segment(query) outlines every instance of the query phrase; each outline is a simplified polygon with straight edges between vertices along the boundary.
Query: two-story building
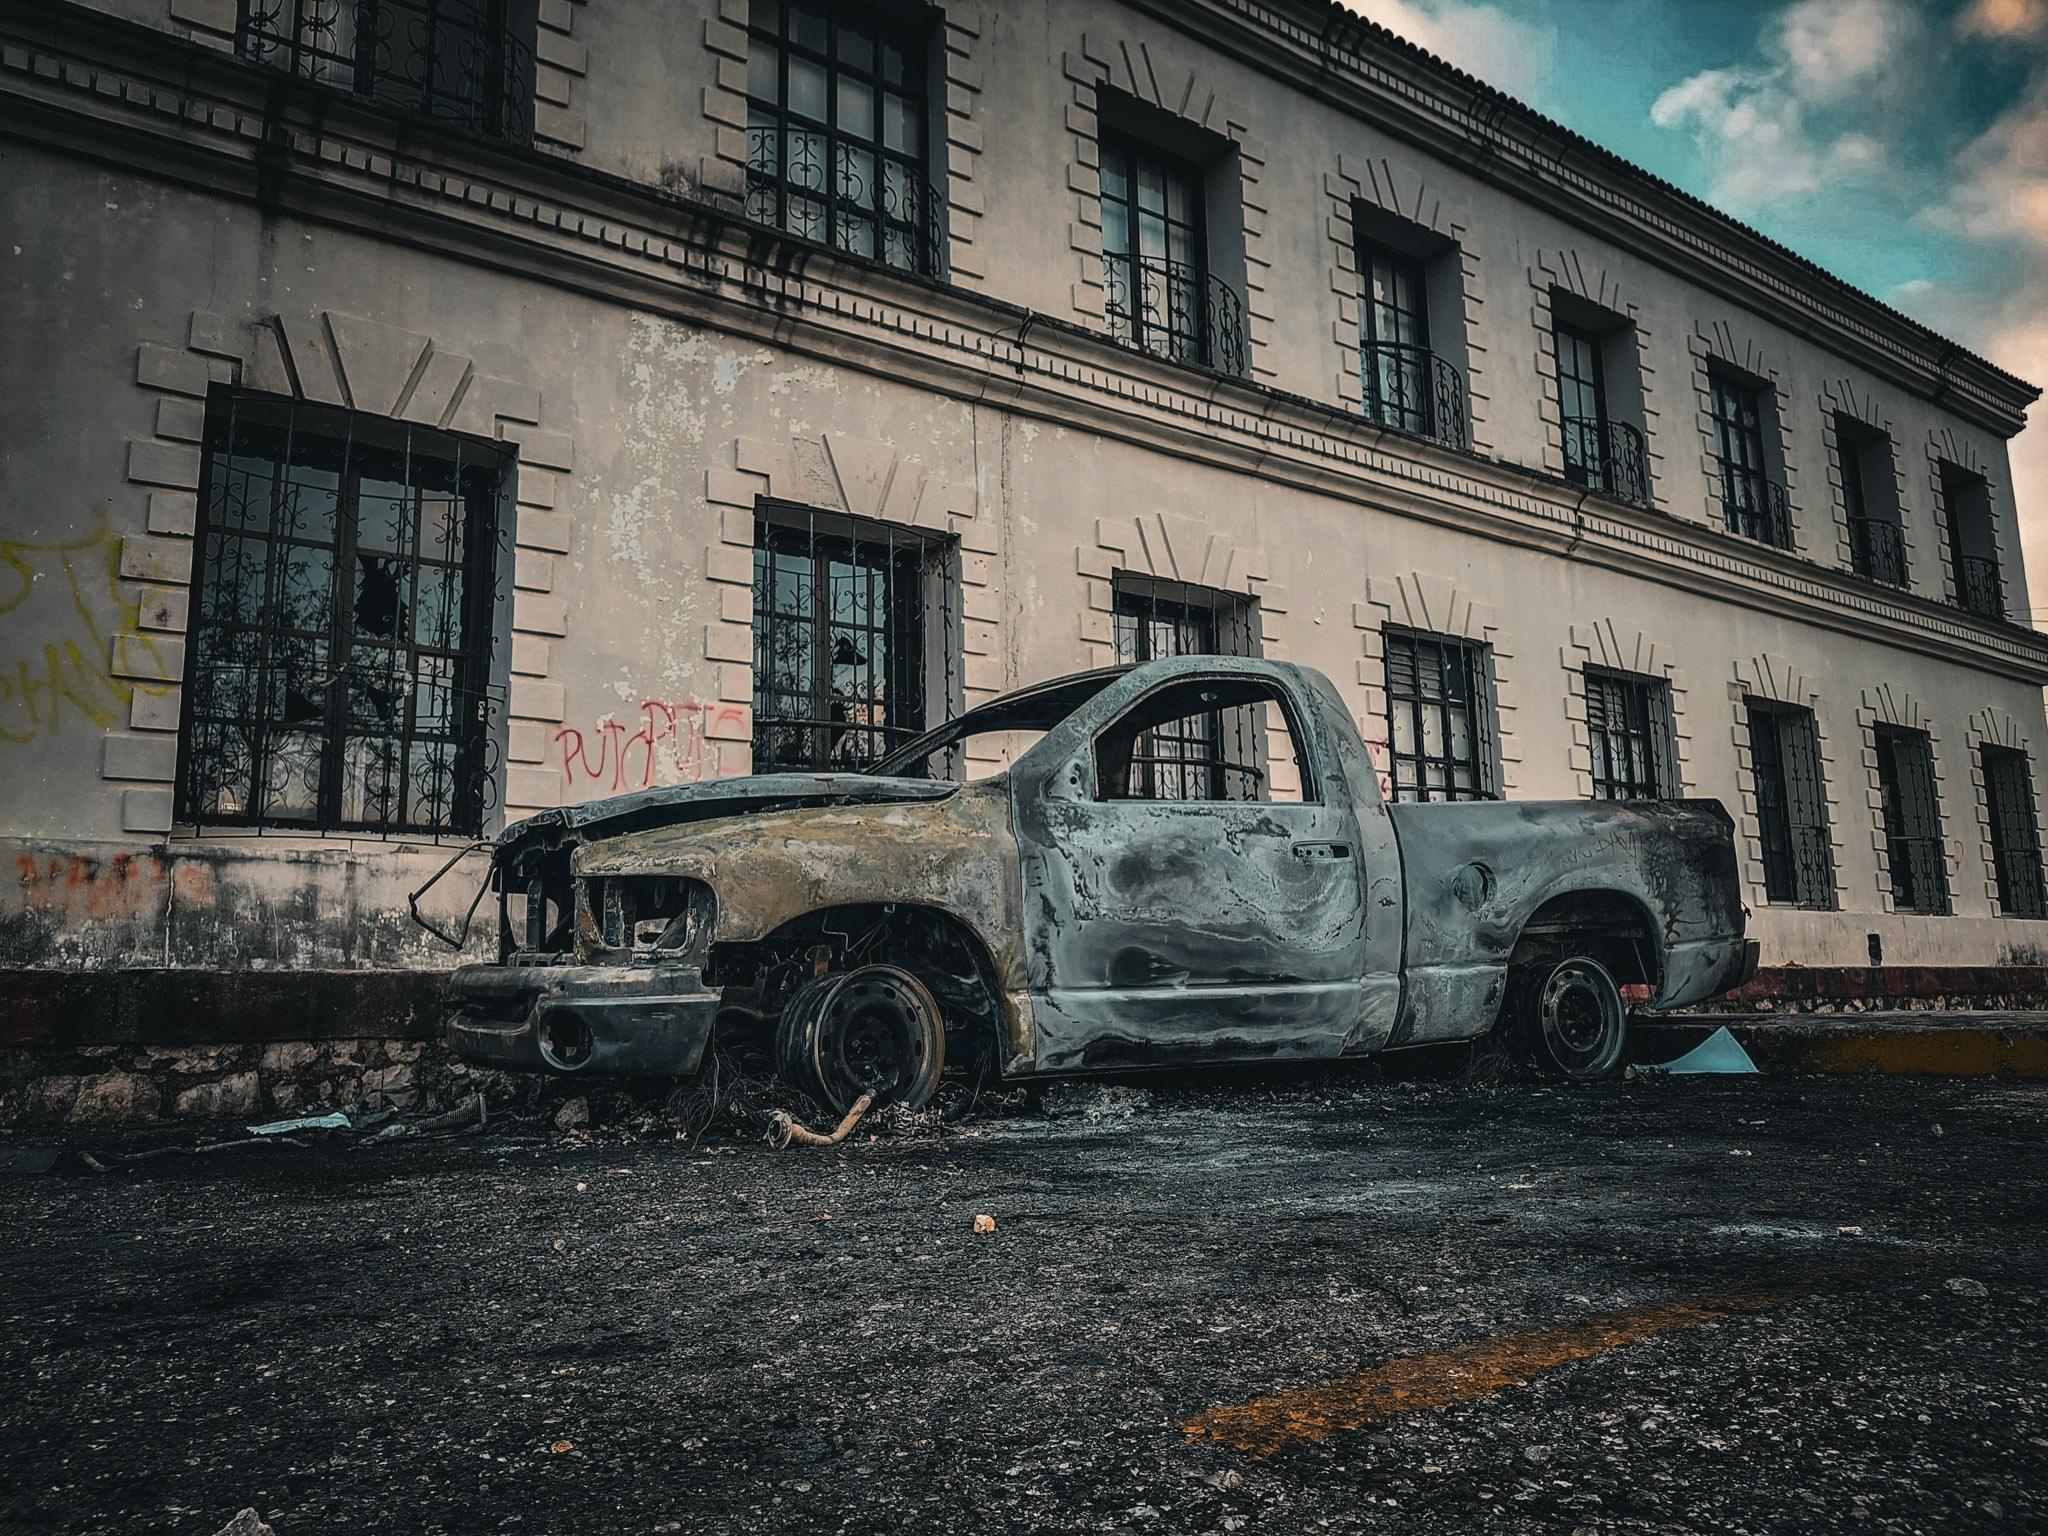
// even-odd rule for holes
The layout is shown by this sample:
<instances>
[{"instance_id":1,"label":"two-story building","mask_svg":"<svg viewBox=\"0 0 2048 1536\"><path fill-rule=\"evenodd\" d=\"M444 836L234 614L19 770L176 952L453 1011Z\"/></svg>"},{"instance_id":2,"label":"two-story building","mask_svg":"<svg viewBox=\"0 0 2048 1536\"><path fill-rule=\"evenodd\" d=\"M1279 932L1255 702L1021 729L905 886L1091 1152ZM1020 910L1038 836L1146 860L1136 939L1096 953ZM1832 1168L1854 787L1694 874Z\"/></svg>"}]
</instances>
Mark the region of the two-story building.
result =
<instances>
[{"instance_id":1,"label":"two-story building","mask_svg":"<svg viewBox=\"0 0 2048 1536\"><path fill-rule=\"evenodd\" d=\"M1311 662L1347 692L1391 794L1412 797L1716 796L1734 813L1767 966L2033 966L2048 944L2039 807L2048 645L2030 626L2006 447L2039 392L1722 215L1326 0L52 0L0 7L0 408L0 836L15 872L0 895L12 1041L96 1048L240 1040L278 1070L292 1038L418 1033L448 954L408 921L406 894L472 839L543 806L757 768L843 766L1006 687L1093 665L1203 648ZM1202 732L1161 746L1203 768L1159 775L1160 793L1244 793L1243 744ZM215 1073L190 1090L133 1085L142 1109L243 1102ZM475 881L457 872L428 904L455 923ZM193 1075L256 1057L164 1057Z\"/></svg>"}]
</instances>

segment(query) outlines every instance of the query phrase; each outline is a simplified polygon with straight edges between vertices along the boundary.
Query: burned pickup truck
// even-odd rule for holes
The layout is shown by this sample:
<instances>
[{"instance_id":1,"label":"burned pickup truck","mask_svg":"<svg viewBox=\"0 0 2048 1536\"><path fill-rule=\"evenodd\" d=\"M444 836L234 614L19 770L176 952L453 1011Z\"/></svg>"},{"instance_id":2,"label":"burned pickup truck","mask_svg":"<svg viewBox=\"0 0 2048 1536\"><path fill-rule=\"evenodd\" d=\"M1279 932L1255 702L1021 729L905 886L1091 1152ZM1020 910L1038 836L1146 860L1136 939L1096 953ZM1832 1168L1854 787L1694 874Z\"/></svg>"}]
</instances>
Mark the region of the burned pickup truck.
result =
<instances>
[{"instance_id":1,"label":"burned pickup truck","mask_svg":"<svg viewBox=\"0 0 2048 1536\"><path fill-rule=\"evenodd\" d=\"M790 1083L839 1111L867 1091L915 1105L929 1098L949 1060L1011 1079L1172 1066L1314 1060L1475 1038L1503 1025L1550 1071L1577 1078L1613 1072L1624 1052L1627 989L1653 1008L1691 1004L1753 975L1729 816L1716 801L1386 803L1360 733L1334 687L1313 669L1260 659L1183 657L1059 678L977 707L858 773L778 774L656 789L540 814L506 829L492 856L502 959L455 972L449 1042L472 1062L565 1074L692 1074L716 1031L770 1053ZM964 783L978 739L1016 753L1009 770Z\"/></svg>"}]
</instances>

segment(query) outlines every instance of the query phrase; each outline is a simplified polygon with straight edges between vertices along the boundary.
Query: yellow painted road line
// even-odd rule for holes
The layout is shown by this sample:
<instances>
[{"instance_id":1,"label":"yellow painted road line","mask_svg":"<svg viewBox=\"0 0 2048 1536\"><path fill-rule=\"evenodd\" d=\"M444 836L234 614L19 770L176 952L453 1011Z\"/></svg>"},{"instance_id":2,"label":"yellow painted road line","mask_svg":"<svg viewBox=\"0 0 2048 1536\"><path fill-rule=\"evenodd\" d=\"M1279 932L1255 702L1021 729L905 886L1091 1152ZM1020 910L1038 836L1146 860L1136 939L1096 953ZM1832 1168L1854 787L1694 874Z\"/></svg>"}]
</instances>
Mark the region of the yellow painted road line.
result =
<instances>
[{"instance_id":1,"label":"yellow painted road line","mask_svg":"<svg viewBox=\"0 0 2048 1536\"><path fill-rule=\"evenodd\" d=\"M1772 1307L1782 1298L1736 1296L1694 1303L1674 1302L1604 1314L1568 1326L1506 1334L1439 1351L1391 1360L1370 1370L1237 1405L1217 1406L1182 1422L1184 1432L1262 1459L1295 1444L1317 1443L1337 1433L1373 1427L1408 1413L1436 1411L1496 1394L1551 1369L1665 1334Z\"/></svg>"}]
</instances>

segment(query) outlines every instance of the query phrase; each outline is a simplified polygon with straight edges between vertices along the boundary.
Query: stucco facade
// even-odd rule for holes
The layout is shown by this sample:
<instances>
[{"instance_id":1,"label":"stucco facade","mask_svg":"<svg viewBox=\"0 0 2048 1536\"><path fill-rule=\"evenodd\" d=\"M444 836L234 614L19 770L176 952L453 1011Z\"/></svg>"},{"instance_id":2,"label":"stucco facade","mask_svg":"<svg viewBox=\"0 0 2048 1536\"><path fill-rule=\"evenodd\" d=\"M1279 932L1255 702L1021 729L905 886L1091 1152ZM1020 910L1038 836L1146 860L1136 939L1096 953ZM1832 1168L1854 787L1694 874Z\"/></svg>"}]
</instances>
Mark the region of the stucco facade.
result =
<instances>
[{"instance_id":1,"label":"stucco facade","mask_svg":"<svg viewBox=\"0 0 2048 1536\"><path fill-rule=\"evenodd\" d=\"M0 888L0 965L18 969L411 969L452 962L407 920L405 899L466 837L188 825L179 797L210 414L232 390L507 445L490 599L482 830L565 800L749 770L754 739L756 510L797 507L931 538L950 552L928 647L928 718L1033 680L1114 660L1118 578L1224 594L1243 607L1260 650L1326 670L1384 751L1389 630L1468 640L1485 652L1494 791L1526 800L1591 794L1587 668L1667 683L1674 788L1723 800L1739 822L1765 964L1998 964L2039 963L2048 923L2002 912L1980 749L2024 751L2039 806L2048 646L2030 626L2006 448L2035 392L1439 65L1314 3L954 0L905 22L927 43L925 162L944 209L937 269L911 274L776 232L747 217L748 0L527 0L510 8L531 49L522 131L510 142L417 122L236 53L237 0L111 0L0 11L0 222L8 343L0 355L0 840L17 875ZM1241 369L1196 367L1119 343L1104 291L1104 120L1161 134L1202 168L1207 269L1242 309ZM1421 253L1433 346L1462 389L1461 443L1376 422L1361 352L1360 228L1386 226ZM1833 901L1799 908L1767 899L1747 700L1811 709L1823 790ZM1573 483L1555 337L1559 315L1598 315L1614 411L1640 429L1646 506ZM1889 724L1928 734L1951 913L1895 911L1875 733ZM1762 393L1790 547L1730 532L1710 382L1728 369ZM1848 418L1883 434L1907 586L1855 576L1837 432ZM1993 621L1960 604L1942 466L1978 477L2010 613Z\"/></svg>"}]
</instances>

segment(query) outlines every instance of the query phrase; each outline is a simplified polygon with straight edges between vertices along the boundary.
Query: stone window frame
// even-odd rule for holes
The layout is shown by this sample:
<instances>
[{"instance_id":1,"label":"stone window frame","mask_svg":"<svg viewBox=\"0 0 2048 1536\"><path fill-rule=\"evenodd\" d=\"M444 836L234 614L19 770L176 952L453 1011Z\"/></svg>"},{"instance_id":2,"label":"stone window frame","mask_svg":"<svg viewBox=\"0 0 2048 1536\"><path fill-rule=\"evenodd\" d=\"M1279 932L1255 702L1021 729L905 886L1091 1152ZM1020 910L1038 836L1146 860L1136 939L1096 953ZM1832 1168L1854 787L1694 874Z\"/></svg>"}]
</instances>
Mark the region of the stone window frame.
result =
<instances>
[{"instance_id":1,"label":"stone window frame","mask_svg":"<svg viewBox=\"0 0 2048 1536\"><path fill-rule=\"evenodd\" d=\"M1531 316L1536 338L1536 369L1540 382L1537 410L1545 428L1542 467L1546 473L1562 480L1566 474L1562 408L1559 393L1553 293L1559 289L1629 322L1634 338L1643 420L1645 486L1651 512L1665 511L1657 495L1664 458L1655 356L1651 332L1644 322L1643 310L1620 280L1596 262L1590 264L1576 249L1539 250L1527 272L1532 291Z\"/></svg>"},{"instance_id":2,"label":"stone window frame","mask_svg":"<svg viewBox=\"0 0 2048 1536\"><path fill-rule=\"evenodd\" d=\"M1473 223L1464 206L1386 156L1352 155L1339 151L1334 169L1325 173L1327 279L1337 307L1331 330L1338 364L1334 380L1335 397L1348 412L1363 417L1364 393L1360 341L1365 298L1357 258L1357 209L1363 205L1428 230L1456 247L1459 266L1466 364L1467 424L1470 452L1481 457L1497 457L1489 426L1485 331L1481 321L1484 297L1480 255L1467 238Z\"/></svg>"},{"instance_id":3,"label":"stone window frame","mask_svg":"<svg viewBox=\"0 0 2048 1536\"><path fill-rule=\"evenodd\" d=\"M1914 911L1900 911L1895 905L1876 741L1876 730L1881 724L1924 732L1929 744L1936 811L1941 823L1945 874L1949 887L1950 917L1964 915L1961 894L1961 841L1955 831L1954 807L1946 791L1946 761L1938 726L1915 695L1897 684L1880 683L1863 690L1856 714L1865 771L1869 826L1877 869L1877 892L1882 912L1908 917L1935 916Z\"/></svg>"},{"instance_id":4,"label":"stone window frame","mask_svg":"<svg viewBox=\"0 0 2048 1536\"><path fill-rule=\"evenodd\" d=\"M1897 414L1880 401L1874 391L1860 388L1852 379L1845 377L1824 384L1816 397L1821 416L1822 445L1829 500L1837 532L1836 566L1853 574L1854 564L1841 465L1841 452L1836 417L1842 414L1884 433L1886 437L1908 581L1906 587L1892 590L1913 592L1919 574L1900 443L1894 424Z\"/></svg>"},{"instance_id":5,"label":"stone window frame","mask_svg":"<svg viewBox=\"0 0 2048 1536\"><path fill-rule=\"evenodd\" d=\"M1828 719L1817 683L1811 675L1784 658L1761 652L1753 658L1735 660L1728 690L1733 717L1731 737L1734 750L1739 807L1736 818L1738 843L1750 904L1758 909L1843 911L1844 825ZM1834 905L1828 908L1810 908L1795 902L1772 902L1765 893L1760 815L1747 705L1750 696L1809 711L1813 720L1823 804L1827 813Z\"/></svg>"},{"instance_id":6,"label":"stone window frame","mask_svg":"<svg viewBox=\"0 0 2048 1536\"><path fill-rule=\"evenodd\" d=\"M1001 545L993 519L983 514L972 488L938 476L888 443L830 431L781 441L742 437L734 440L706 472L704 499L714 533L703 562L717 612L704 627L703 660L717 680L715 709L706 712L706 746L715 748L719 775L746 774L752 767L754 560L756 512L764 502L817 509L950 538L958 550L961 666L958 697L928 700L928 727L1000 694L1006 685L999 638ZM985 746L968 754L969 777L1004 766Z\"/></svg>"},{"instance_id":7,"label":"stone window frame","mask_svg":"<svg viewBox=\"0 0 2048 1536\"><path fill-rule=\"evenodd\" d=\"M1565 677L1564 710L1570 734L1567 757L1577 799L1592 800L1594 787L1587 699L1586 671L1589 667L1663 680L1669 689L1671 704L1672 751L1677 797L1689 796L1698 785L1691 770L1691 744L1685 702L1689 690L1686 672L1678 666L1674 650L1637 629L1623 627L1610 618L1572 625L1560 658Z\"/></svg>"},{"instance_id":8,"label":"stone window frame","mask_svg":"<svg viewBox=\"0 0 2048 1536\"><path fill-rule=\"evenodd\" d=\"M555 559L569 550L570 521L555 509L574 460L574 441L563 432L543 429L542 394L536 385L484 374L469 357L420 334L338 311L318 309L237 325L212 312L193 311L182 343L144 342L137 348L136 383L155 403L153 437L128 439L126 479L146 501L146 534L121 540L120 577L139 584L142 620L161 674L142 675L124 636L115 637L114 675L136 684L126 729L110 728L102 744L101 778L120 789L123 830L185 840L222 840L253 835L302 837L325 845L365 840L372 834L209 827L197 835L177 833L173 814L208 391L215 383L503 442L515 449L509 546L513 552L505 748L497 806L486 815L486 828L559 802L559 777L545 770L546 723L563 720L563 689L554 672L555 641L567 634L567 604L553 592Z\"/></svg>"},{"instance_id":9,"label":"stone window frame","mask_svg":"<svg viewBox=\"0 0 2048 1536\"><path fill-rule=\"evenodd\" d=\"M1998 515L2002 485L1991 473L1992 465L1969 438L1958 435L1953 427L1936 427L1929 430L1925 448L1929 486L1937 537L1935 541L1941 572L1941 600L1963 613L1958 573L1955 567L1948 500L1943 487L1942 464L1948 463L1982 479L1990 511L2008 622L2017 622L2029 606L2026 592L2017 589L2010 578L2014 566L2008 557L2006 520ZM1988 622L1980 617L1965 614L1976 622Z\"/></svg>"},{"instance_id":10,"label":"stone window frame","mask_svg":"<svg viewBox=\"0 0 2048 1536\"><path fill-rule=\"evenodd\" d=\"M988 261L982 224L987 201L977 179L984 142L979 99L986 86L981 42L989 27L988 0L945 0L939 21L942 77L930 81L930 97L942 105L942 133L934 134L927 153L928 170L947 225L942 280L970 291L986 290ZM711 149L699 160L699 188L743 205L747 194L746 148L749 0L716 0L715 13L704 21L703 42L713 66L711 81L702 90L701 111Z\"/></svg>"},{"instance_id":11,"label":"stone window frame","mask_svg":"<svg viewBox=\"0 0 2048 1536\"><path fill-rule=\"evenodd\" d=\"M587 123L577 108L578 82L589 75L589 48L575 38L578 11L589 0L537 0L532 107L535 147L563 156L576 156L585 148ZM240 0L168 0L167 14L174 32L206 46L233 53Z\"/></svg>"},{"instance_id":12,"label":"stone window frame","mask_svg":"<svg viewBox=\"0 0 2048 1536\"><path fill-rule=\"evenodd\" d=\"M1988 787L1982 765L1982 749L1986 746L2017 751L2026 756L2031 783L2037 845L2048 851L2048 814L2044 814L2040 766L2033 742L2025 735L2017 718L1998 706L1984 706L1966 718L1965 741L1983 868L1985 898L1994 916L2005 917L1998 895L1995 844Z\"/></svg>"},{"instance_id":13,"label":"stone window frame","mask_svg":"<svg viewBox=\"0 0 2048 1536\"><path fill-rule=\"evenodd\" d=\"M1276 318L1269 277L1272 264L1264 246L1268 207L1262 184L1267 158L1263 142L1252 133L1250 111L1234 97L1219 91L1200 70L1177 71L1154 59L1148 43L1086 32L1062 57L1062 73L1070 88L1064 123L1074 151L1067 173L1070 204L1069 246L1075 257L1075 279L1070 290L1073 318L1093 330L1106 325L1099 138L1099 92L1106 87L1136 99L1218 137L1230 140L1237 150L1245 271L1246 362L1251 381L1276 385L1279 375L1270 361Z\"/></svg>"},{"instance_id":14,"label":"stone window frame","mask_svg":"<svg viewBox=\"0 0 2048 1536\"><path fill-rule=\"evenodd\" d=\"M1698 322L1687 340L1692 359L1702 471L1706 484L1702 521L1719 531L1729 532L1716 441L1711 365L1718 362L1761 380L1772 393L1776 436L1783 470L1792 545L1779 552L1819 564L1813 551L1813 534L1804 515L1796 439L1793 432L1792 397L1783 369L1772 365L1761 347L1751 339L1738 340L1730 321Z\"/></svg>"},{"instance_id":15,"label":"stone window frame","mask_svg":"<svg viewBox=\"0 0 2048 1536\"><path fill-rule=\"evenodd\" d=\"M1361 651L1355 674L1364 699L1364 712L1357 722L1381 783L1383 797L1391 798L1389 767L1382 762L1389 703L1385 682L1384 630L1390 627L1444 636L1484 648L1493 717L1491 773L1501 800L1513 799L1520 781L1521 759L1514 723L1519 701L1518 662L1497 608L1474 598L1453 579L1417 571L1387 576L1368 575L1364 601L1353 606L1353 625L1360 635Z\"/></svg>"}]
</instances>

